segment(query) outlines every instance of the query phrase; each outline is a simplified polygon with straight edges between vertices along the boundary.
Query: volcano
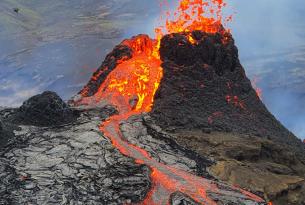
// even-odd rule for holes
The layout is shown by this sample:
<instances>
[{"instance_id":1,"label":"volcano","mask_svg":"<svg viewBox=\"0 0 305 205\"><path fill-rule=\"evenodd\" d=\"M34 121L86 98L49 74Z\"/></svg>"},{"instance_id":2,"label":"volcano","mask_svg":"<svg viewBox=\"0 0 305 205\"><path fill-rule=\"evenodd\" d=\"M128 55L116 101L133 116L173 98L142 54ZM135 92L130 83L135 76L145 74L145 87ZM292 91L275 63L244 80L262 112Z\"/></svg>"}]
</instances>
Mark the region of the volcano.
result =
<instances>
[{"instance_id":1,"label":"volcano","mask_svg":"<svg viewBox=\"0 0 305 205\"><path fill-rule=\"evenodd\" d=\"M238 57L238 50L229 31L222 26L221 8L225 5L222 0L212 1L212 7L208 11L216 17L203 17L203 7L211 4L200 0L196 1L182 0L174 20L166 20L167 35L163 33L162 28L156 28L157 38L153 39L143 34L124 40L107 55L104 61L81 91L66 104L56 93L48 92L30 98L19 109L5 109L0 111L0 131L5 133L5 142L0 148L0 197L0 204L132 204L155 205L171 204L238 205L294 205L305 204L305 145L276 120L264 105L247 77Z\"/></svg>"},{"instance_id":2,"label":"volcano","mask_svg":"<svg viewBox=\"0 0 305 205\"><path fill-rule=\"evenodd\" d=\"M158 84L158 89L152 91L153 95L152 103L148 113L154 125L165 132L174 140L183 144L194 143L180 137L186 135L199 135L204 142L206 133L213 141L213 135L222 133L224 138L231 136L238 137L244 147L239 150L232 150L228 151L231 158L241 161L251 161L251 163L265 159L286 166L304 166L304 144L289 131L268 111L247 77L238 59L238 50L231 35L219 33L212 34L200 31L174 33L166 35L162 38L159 50L160 60L149 73L159 73L155 76L160 76L160 65L162 69L162 79L152 83ZM98 102L102 99L117 103L121 99L114 99L118 91L109 90L107 86L112 84L106 80L108 75L115 70L117 66L146 51L148 45L152 45L153 40L143 34L124 41L109 54L101 67L95 73L89 82L80 93L82 99L86 99L82 103ZM124 120L133 115L139 114L136 104L140 102L137 93L137 79L127 77L124 81L126 86L119 87L119 92L128 93L119 105L125 104ZM293 161L285 162L280 159L274 159L275 152L285 151L294 157ZM252 151L261 153L252 154L244 153L244 149L251 151L243 142L267 147L257 150L254 146ZM185 148L199 152L205 145L201 148L194 146L184 145ZM277 142L272 149L270 141ZM270 199L275 199L279 196L269 195ZM132 65L129 69L137 69ZM226 139L222 139L222 143L226 143ZM220 140L215 135L215 141ZM304 173L300 169L297 173ZM118 149L125 150L122 146ZM116 144L115 139L110 138ZM150 48L151 54L154 49ZM128 46L134 44L138 46Z\"/></svg>"}]
</instances>

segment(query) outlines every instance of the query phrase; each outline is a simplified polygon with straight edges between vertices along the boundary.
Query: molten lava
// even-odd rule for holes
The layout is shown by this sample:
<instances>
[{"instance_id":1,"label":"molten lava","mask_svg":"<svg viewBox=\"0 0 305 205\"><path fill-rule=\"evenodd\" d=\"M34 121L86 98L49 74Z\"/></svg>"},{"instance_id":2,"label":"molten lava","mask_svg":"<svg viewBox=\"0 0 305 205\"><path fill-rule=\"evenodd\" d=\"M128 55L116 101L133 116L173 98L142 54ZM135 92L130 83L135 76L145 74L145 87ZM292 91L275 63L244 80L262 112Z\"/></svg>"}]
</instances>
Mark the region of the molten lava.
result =
<instances>
[{"instance_id":1,"label":"molten lava","mask_svg":"<svg viewBox=\"0 0 305 205\"><path fill-rule=\"evenodd\" d=\"M214 33L218 32L224 34L225 32L229 32L229 28L227 31L222 27L228 22L232 21L232 14L224 19L222 12L223 8L227 5L223 0L180 0L178 6L174 12L166 11L165 13L165 17L161 17L161 19L165 19L165 26L161 26L155 29L158 39L165 34L171 33L188 32L192 31L197 30L203 31L207 33ZM167 0L161 5L168 5Z\"/></svg>"},{"instance_id":2,"label":"molten lava","mask_svg":"<svg viewBox=\"0 0 305 205\"><path fill-rule=\"evenodd\" d=\"M259 80L258 77L255 76L253 80L252 79L251 83L256 92L257 96L261 99L263 98L263 93L262 89L257 86Z\"/></svg>"},{"instance_id":3,"label":"molten lava","mask_svg":"<svg viewBox=\"0 0 305 205\"><path fill-rule=\"evenodd\" d=\"M135 112L149 112L153 103L153 99L156 91L158 89L162 74L161 62L157 54L156 49L157 41L153 41L147 35L139 35L130 40L126 40L121 43L133 49L133 56L130 60L124 61L116 67L116 69L109 74L99 89L95 96L95 100L99 101L102 99L107 99L118 108L119 111L129 111L133 110Z\"/></svg>"},{"instance_id":4,"label":"molten lava","mask_svg":"<svg viewBox=\"0 0 305 205\"><path fill-rule=\"evenodd\" d=\"M107 100L112 104L116 106L120 114L112 117L108 121L103 123L100 128L103 133L111 140L113 145L123 154L134 159L136 163L144 164L151 168L152 172L151 178L153 186L146 198L141 204L154 205L169 204L170 195L175 192L179 191L189 196L199 203L215 205L218 203L208 197L207 191L211 190L217 193L219 189L217 185L205 179L192 174L155 161L145 150L129 143L122 138L120 130L120 123L133 115L139 114L143 112L149 112L152 107L155 94L159 86L162 76L161 61L159 55L160 40L165 33L173 33L187 31L200 30L209 33L213 33L220 32L221 34L225 31L223 27L224 21L221 13L222 9L226 4L221 0L181 0L173 16L168 11L165 26L156 29L157 40L151 40L148 36L140 35L128 40L123 41L122 44L127 46L132 49L132 57L129 59L123 58L103 82L94 96L90 98L90 102L95 101ZM262 199L248 192L234 188L242 193L247 197L258 202L262 202ZM95 75L92 80L96 80L106 68ZM194 44L197 42L189 35L188 40ZM88 89L85 88L82 93L83 97L86 96ZM83 98L83 103L88 103L87 98ZM231 19L231 17L224 20L227 21ZM212 117L216 117L220 114L216 114Z\"/></svg>"}]
</instances>

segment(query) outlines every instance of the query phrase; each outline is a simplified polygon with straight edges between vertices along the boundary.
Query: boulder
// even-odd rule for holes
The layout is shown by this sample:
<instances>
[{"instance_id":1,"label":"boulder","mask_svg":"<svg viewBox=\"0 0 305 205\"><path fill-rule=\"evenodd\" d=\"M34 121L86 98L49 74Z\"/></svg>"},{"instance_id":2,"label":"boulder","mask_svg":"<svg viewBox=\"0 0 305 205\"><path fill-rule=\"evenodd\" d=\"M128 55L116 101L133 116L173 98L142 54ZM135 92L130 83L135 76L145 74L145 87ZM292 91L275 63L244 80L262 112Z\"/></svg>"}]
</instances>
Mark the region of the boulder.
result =
<instances>
[{"instance_id":1,"label":"boulder","mask_svg":"<svg viewBox=\"0 0 305 205\"><path fill-rule=\"evenodd\" d=\"M72 122L76 119L78 115L77 111L76 111L69 107L69 105L62 100L55 92L47 91L40 94L32 97L23 103L23 105L19 108L14 116L14 121L23 124L39 126L53 126Z\"/></svg>"}]
</instances>

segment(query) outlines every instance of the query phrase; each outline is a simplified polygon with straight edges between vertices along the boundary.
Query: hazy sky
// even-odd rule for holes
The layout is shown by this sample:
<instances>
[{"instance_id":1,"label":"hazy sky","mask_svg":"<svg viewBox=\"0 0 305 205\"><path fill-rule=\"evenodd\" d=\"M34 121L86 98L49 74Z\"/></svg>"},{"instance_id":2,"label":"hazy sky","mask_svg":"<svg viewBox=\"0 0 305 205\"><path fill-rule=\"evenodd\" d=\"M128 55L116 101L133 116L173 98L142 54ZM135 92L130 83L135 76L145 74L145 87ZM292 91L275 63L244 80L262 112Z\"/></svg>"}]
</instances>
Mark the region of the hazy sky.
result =
<instances>
[{"instance_id":1,"label":"hazy sky","mask_svg":"<svg viewBox=\"0 0 305 205\"><path fill-rule=\"evenodd\" d=\"M249 0L228 0L229 3L237 13L233 22L233 33L241 50L241 55L244 56L263 53L274 52L278 52L282 49L295 47L305 44L304 40L305 18L305 0L257 0L253 1Z\"/></svg>"}]
</instances>

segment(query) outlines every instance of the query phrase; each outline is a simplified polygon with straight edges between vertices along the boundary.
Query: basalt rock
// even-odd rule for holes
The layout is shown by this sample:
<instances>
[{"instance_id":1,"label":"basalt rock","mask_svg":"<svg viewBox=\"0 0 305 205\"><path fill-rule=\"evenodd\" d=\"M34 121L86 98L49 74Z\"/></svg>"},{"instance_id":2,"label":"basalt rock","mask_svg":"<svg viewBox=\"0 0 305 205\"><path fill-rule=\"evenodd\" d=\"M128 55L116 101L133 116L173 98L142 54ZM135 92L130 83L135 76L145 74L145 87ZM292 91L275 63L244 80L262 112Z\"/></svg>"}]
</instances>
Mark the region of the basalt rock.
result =
<instances>
[{"instance_id":1,"label":"basalt rock","mask_svg":"<svg viewBox=\"0 0 305 205\"><path fill-rule=\"evenodd\" d=\"M201 131L179 131L174 134L169 135L182 147L191 150L201 156L212 158L215 160L215 164L213 164L207 168L212 176L232 184L236 184L241 187L248 189L256 193L261 194L267 199L273 202L277 205L295 205L304 204L305 198L304 194L305 192L305 164L297 157L292 149L270 140L255 136L220 132L205 133Z\"/></svg>"},{"instance_id":2,"label":"basalt rock","mask_svg":"<svg viewBox=\"0 0 305 205\"><path fill-rule=\"evenodd\" d=\"M173 138L182 146L197 153L201 156L209 156L215 160L216 165L212 165L209 169L212 176L225 181L251 190L256 193L260 193L277 204L304 204L303 194L305 189L304 181L305 175L305 148L301 141L277 121L261 101L252 87L238 58L238 51L231 36L221 36L217 34L208 34L197 31L190 33L170 34L164 37L161 42L160 53L163 64L163 78L156 94L153 109L150 114L156 123L163 129L168 131ZM193 38L193 42L189 41L189 36Z\"/></svg>"},{"instance_id":3,"label":"basalt rock","mask_svg":"<svg viewBox=\"0 0 305 205\"><path fill-rule=\"evenodd\" d=\"M15 110L15 113L8 119L16 123L23 124L39 126L54 126L75 121L78 115L77 111L75 111L69 107L69 105L64 102L56 93L47 91L40 94L32 97L23 103L23 104L19 109Z\"/></svg>"}]
</instances>

